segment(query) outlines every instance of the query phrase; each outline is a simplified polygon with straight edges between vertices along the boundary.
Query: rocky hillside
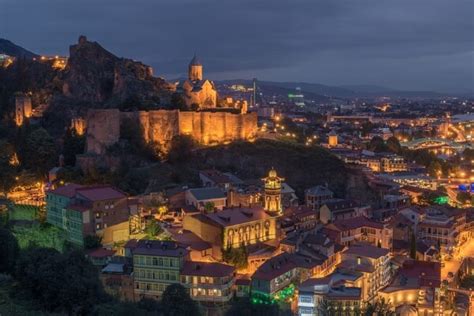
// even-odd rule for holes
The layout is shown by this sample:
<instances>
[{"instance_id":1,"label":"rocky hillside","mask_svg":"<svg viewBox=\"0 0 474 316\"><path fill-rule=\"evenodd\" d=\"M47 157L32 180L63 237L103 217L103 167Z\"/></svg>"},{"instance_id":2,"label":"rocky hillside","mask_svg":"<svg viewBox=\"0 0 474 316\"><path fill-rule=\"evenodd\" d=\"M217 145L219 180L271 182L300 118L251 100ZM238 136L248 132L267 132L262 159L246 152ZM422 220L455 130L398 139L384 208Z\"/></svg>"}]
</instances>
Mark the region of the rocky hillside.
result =
<instances>
[{"instance_id":1,"label":"rocky hillside","mask_svg":"<svg viewBox=\"0 0 474 316\"><path fill-rule=\"evenodd\" d=\"M63 83L62 91L64 95L77 101L96 103L106 103L112 107L131 98L141 100L157 100L168 92L166 91L171 88L163 79L153 77L151 67L145 65L128 59L120 58L109 52L96 42L90 42L82 35L77 44L70 46L70 55L67 66L61 76Z\"/></svg>"}]
</instances>

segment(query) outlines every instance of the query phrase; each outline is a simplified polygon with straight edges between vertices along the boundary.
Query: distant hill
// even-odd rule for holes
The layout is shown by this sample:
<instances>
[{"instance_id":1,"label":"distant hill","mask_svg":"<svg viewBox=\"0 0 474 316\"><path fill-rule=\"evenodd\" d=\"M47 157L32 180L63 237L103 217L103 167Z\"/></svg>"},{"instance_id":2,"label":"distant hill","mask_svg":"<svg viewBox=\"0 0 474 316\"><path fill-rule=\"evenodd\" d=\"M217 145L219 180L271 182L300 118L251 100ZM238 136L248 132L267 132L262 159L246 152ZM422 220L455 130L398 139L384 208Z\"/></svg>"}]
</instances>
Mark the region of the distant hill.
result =
<instances>
[{"instance_id":1,"label":"distant hill","mask_svg":"<svg viewBox=\"0 0 474 316\"><path fill-rule=\"evenodd\" d=\"M345 85L340 88L351 90L357 95L360 96L374 97L377 96L402 97L410 98L414 97L429 98L436 98L445 96L451 94L445 94L433 91L418 91L414 90L412 91L402 90L398 90L382 86L374 85Z\"/></svg>"},{"instance_id":2,"label":"distant hill","mask_svg":"<svg viewBox=\"0 0 474 316\"><path fill-rule=\"evenodd\" d=\"M298 86L305 95L311 94L314 99L318 99L317 96L322 100L331 97L348 97L355 96L354 92L350 90L342 88L329 86L320 84L299 82L285 82L263 81L258 80L258 84L259 88L267 89L274 88L286 89L290 91L294 91ZM251 85L253 80L243 79L235 79L233 80L229 80L219 81L219 83L232 84L240 84Z\"/></svg>"},{"instance_id":3,"label":"distant hill","mask_svg":"<svg viewBox=\"0 0 474 316\"><path fill-rule=\"evenodd\" d=\"M0 38L0 54L4 54L18 58L21 58L32 59L39 56L38 55L28 50L21 47L6 39L4 39Z\"/></svg>"},{"instance_id":4,"label":"distant hill","mask_svg":"<svg viewBox=\"0 0 474 316\"><path fill-rule=\"evenodd\" d=\"M298 87L303 91L308 93L312 93L327 97L351 97L357 95L353 90L343 88L314 83L296 82L281 82L261 81L258 82L262 84L270 85L287 88L294 90Z\"/></svg>"},{"instance_id":5,"label":"distant hill","mask_svg":"<svg viewBox=\"0 0 474 316\"><path fill-rule=\"evenodd\" d=\"M373 85L354 85L330 86L316 83L296 82L284 82L262 81L258 81L258 87L268 89L271 87L295 90L298 86L305 95L312 94L319 95L321 99L328 98L341 98L364 97L377 97L381 96L409 98L437 98L449 95L453 95L448 93L441 93L433 91L414 91L398 90L383 86ZM248 85L252 84L252 80L242 79L220 81L220 83L228 83L226 84L238 83Z\"/></svg>"}]
</instances>

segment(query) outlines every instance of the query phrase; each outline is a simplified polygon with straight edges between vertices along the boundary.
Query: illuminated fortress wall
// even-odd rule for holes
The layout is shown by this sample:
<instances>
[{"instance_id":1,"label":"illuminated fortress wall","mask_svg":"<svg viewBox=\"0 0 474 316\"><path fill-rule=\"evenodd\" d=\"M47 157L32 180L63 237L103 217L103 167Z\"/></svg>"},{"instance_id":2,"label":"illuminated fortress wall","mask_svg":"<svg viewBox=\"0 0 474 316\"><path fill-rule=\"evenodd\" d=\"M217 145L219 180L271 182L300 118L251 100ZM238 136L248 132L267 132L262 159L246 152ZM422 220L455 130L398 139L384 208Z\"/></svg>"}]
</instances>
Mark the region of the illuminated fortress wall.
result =
<instances>
[{"instance_id":1,"label":"illuminated fortress wall","mask_svg":"<svg viewBox=\"0 0 474 316\"><path fill-rule=\"evenodd\" d=\"M87 153L103 154L106 147L118 141L120 134L119 123L126 118L138 121L143 131L144 139L148 142L154 142L158 143L166 148L173 137L179 135L189 135L199 143L205 145L210 145L226 143L238 140L252 140L256 138L257 130L257 113L236 114L228 112L194 112L190 111L182 112L178 110L160 110L129 112L120 112L116 109L109 110L90 110L87 117Z\"/></svg>"}]
</instances>

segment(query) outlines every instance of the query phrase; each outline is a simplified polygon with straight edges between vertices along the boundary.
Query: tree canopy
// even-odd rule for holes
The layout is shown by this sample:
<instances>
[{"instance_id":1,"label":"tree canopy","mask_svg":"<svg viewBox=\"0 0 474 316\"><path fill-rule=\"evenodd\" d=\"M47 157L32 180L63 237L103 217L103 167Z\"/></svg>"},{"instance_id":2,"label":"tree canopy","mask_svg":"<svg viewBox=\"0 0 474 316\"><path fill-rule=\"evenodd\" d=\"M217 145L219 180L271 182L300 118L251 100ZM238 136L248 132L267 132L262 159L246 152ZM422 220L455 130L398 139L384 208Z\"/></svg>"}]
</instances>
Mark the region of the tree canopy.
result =
<instances>
[{"instance_id":1,"label":"tree canopy","mask_svg":"<svg viewBox=\"0 0 474 316\"><path fill-rule=\"evenodd\" d=\"M0 273L10 273L14 271L15 263L19 254L19 246L17 241L13 235L10 230L4 228L0 228Z\"/></svg>"},{"instance_id":2,"label":"tree canopy","mask_svg":"<svg viewBox=\"0 0 474 316\"><path fill-rule=\"evenodd\" d=\"M162 300L163 303L162 306L163 315L166 316L197 315L201 315L200 314L197 303L191 299L185 288L180 284L172 284L167 287L163 293Z\"/></svg>"}]
</instances>

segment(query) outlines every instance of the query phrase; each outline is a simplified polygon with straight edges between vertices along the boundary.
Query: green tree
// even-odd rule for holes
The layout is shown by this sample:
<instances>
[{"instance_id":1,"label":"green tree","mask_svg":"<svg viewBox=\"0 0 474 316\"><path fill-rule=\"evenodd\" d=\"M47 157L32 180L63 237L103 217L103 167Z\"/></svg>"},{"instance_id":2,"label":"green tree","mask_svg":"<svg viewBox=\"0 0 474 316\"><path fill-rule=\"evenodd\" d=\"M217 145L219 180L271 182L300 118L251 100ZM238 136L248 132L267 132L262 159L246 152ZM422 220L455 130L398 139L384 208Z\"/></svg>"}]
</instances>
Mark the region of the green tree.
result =
<instances>
[{"instance_id":1,"label":"green tree","mask_svg":"<svg viewBox=\"0 0 474 316\"><path fill-rule=\"evenodd\" d=\"M0 141L0 192L2 192L6 195L7 192L14 186L16 173L17 173L16 160L16 155L15 151L14 146L5 141Z\"/></svg>"},{"instance_id":2,"label":"green tree","mask_svg":"<svg viewBox=\"0 0 474 316\"><path fill-rule=\"evenodd\" d=\"M428 166L428 172L431 177L437 177L441 175L442 171L442 166L440 162L435 160L433 162L432 160Z\"/></svg>"},{"instance_id":3,"label":"green tree","mask_svg":"<svg viewBox=\"0 0 474 316\"><path fill-rule=\"evenodd\" d=\"M101 247L102 247L102 237L95 235L88 235L84 237L84 248L87 249L95 249Z\"/></svg>"},{"instance_id":4,"label":"green tree","mask_svg":"<svg viewBox=\"0 0 474 316\"><path fill-rule=\"evenodd\" d=\"M165 290L162 297L163 307L163 315L166 316L196 315L200 315L200 312L197 303L191 299L185 288L180 284L175 283L168 286Z\"/></svg>"},{"instance_id":5,"label":"green tree","mask_svg":"<svg viewBox=\"0 0 474 316\"><path fill-rule=\"evenodd\" d=\"M89 314L93 306L100 302L103 302L106 298L99 281L96 268L85 258L84 253L78 251L62 254L55 250L50 248L29 248L21 254L16 266L15 273L16 279L21 287L25 290L46 310L52 312L63 312L75 315L82 315Z\"/></svg>"},{"instance_id":6,"label":"green tree","mask_svg":"<svg viewBox=\"0 0 474 316\"><path fill-rule=\"evenodd\" d=\"M248 253L246 247L242 245L241 247L237 248L232 248L224 249L223 252L223 260L228 263L232 264L234 266L238 269L245 269L248 265Z\"/></svg>"},{"instance_id":7,"label":"green tree","mask_svg":"<svg viewBox=\"0 0 474 316\"><path fill-rule=\"evenodd\" d=\"M77 135L72 129L68 129L64 137L63 149L64 161L65 165L74 166L76 161L76 155L84 153L85 147L85 137Z\"/></svg>"},{"instance_id":8,"label":"green tree","mask_svg":"<svg viewBox=\"0 0 474 316\"><path fill-rule=\"evenodd\" d=\"M148 238L151 239L156 239L156 236L160 234L162 231L162 229L155 219L152 219L147 225L145 229L145 232Z\"/></svg>"},{"instance_id":9,"label":"green tree","mask_svg":"<svg viewBox=\"0 0 474 316\"><path fill-rule=\"evenodd\" d=\"M458 192L456 196L457 201L462 204L466 204L471 203L471 197L470 193L466 192Z\"/></svg>"},{"instance_id":10,"label":"green tree","mask_svg":"<svg viewBox=\"0 0 474 316\"><path fill-rule=\"evenodd\" d=\"M230 309L226 312L225 316L241 316L245 315L252 316L273 316L280 315L279 306L276 304L258 304L252 303L249 298L235 298L232 303Z\"/></svg>"},{"instance_id":11,"label":"green tree","mask_svg":"<svg viewBox=\"0 0 474 316\"><path fill-rule=\"evenodd\" d=\"M215 204L212 202L207 202L206 204L205 202L204 208L206 212L206 213L210 213L214 212L215 208Z\"/></svg>"},{"instance_id":12,"label":"green tree","mask_svg":"<svg viewBox=\"0 0 474 316\"><path fill-rule=\"evenodd\" d=\"M395 313L396 312L392 311L392 306L390 302L391 301L386 301L384 297L380 299L376 299L374 302L367 304L363 312L363 315L368 316L395 316Z\"/></svg>"},{"instance_id":13,"label":"green tree","mask_svg":"<svg viewBox=\"0 0 474 316\"><path fill-rule=\"evenodd\" d=\"M386 145L388 150L393 153L399 154L402 150L401 146L397 138L393 136L387 139Z\"/></svg>"},{"instance_id":14,"label":"green tree","mask_svg":"<svg viewBox=\"0 0 474 316\"><path fill-rule=\"evenodd\" d=\"M0 229L0 273L12 273L14 270L15 263L19 254L19 247L18 243L16 239L9 229L1 228Z\"/></svg>"},{"instance_id":15,"label":"green tree","mask_svg":"<svg viewBox=\"0 0 474 316\"><path fill-rule=\"evenodd\" d=\"M20 160L24 162L26 167L34 171L40 175L46 175L49 170L56 164L57 158L57 153L53 138L48 133L44 128L38 128L29 134L25 146L24 151Z\"/></svg>"},{"instance_id":16,"label":"green tree","mask_svg":"<svg viewBox=\"0 0 474 316\"><path fill-rule=\"evenodd\" d=\"M171 97L171 98L170 102L173 109L186 110L187 110L187 107L184 99L180 93L173 93Z\"/></svg>"},{"instance_id":17,"label":"green tree","mask_svg":"<svg viewBox=\"0 0 474 316\"><path fill-rule=\"evenodd\" d=\"M384 152L388 150L387 146L386 146L384 141L381 137L377 136L374 136L370 141L367 147L368 149L368 150L376 152Z\"/></svg>"},{"instance_id":18,"label":"green tree","mask_svg":"<svg viewBox=\"0 0 474 316\"><path fill-rule=\"evenodd\" d=\"M179 163L187 161L192 159L193 150L195 147L195 143L191 136L183 135L179 135L172 138L170 149L168 153L168 160L172 163Z\"/></svg>"}]
</instances>

